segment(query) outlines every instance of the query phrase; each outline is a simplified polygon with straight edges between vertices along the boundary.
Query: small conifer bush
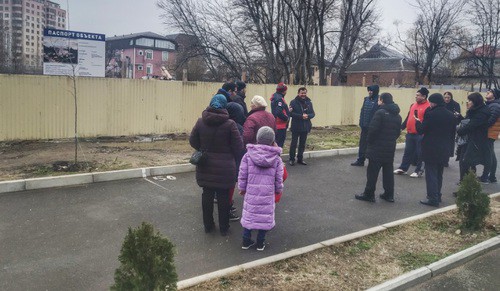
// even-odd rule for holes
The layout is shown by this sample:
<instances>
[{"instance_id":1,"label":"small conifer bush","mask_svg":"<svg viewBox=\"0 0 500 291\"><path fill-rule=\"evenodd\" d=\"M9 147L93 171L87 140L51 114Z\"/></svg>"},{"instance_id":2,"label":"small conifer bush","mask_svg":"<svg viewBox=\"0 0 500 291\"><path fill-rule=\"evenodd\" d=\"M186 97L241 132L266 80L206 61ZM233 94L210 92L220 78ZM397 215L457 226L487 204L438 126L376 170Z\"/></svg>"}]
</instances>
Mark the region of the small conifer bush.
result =
<instances>
[{"instance_id":1,"label":"small conifer bush","mask_svg":"<svg viewBox=\"0 0 500 291\"><path fill-rule=\"evenodd\" d=\"M474 172L470 171L463 179L459 188L457 198L458 214L462 222L461 228L464 230L474 231L479 230L484 226L486 218L490 213L490 199L488 195L482 191L481 185L478 181Z\"/></svg>"},{"instance_id":2,"label":"small conifer bush","mask_svg":"<svg viewBox=\"0 0 500 291\"><path fill-rule=\"evenodd\" d=\"M178 279L174 263L174 246L168 239L164 237L158 232L155 233L153 226L143 221L142 225L134 229L130 227L124 241L119 255L120 267L116 269L114 277L115 283L110 290L163 290L177 290L176 284Z\"/></svg>"}]
</instances>

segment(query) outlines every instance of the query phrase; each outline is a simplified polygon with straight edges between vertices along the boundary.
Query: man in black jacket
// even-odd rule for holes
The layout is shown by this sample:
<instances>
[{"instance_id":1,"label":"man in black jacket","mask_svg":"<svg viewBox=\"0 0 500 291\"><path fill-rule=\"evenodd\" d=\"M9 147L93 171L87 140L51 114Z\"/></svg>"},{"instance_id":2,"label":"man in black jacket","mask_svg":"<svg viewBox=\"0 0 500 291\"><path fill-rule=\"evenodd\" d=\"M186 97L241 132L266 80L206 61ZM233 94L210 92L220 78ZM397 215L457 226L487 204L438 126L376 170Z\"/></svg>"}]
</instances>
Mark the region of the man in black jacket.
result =
<instances>
[{"instance_id":1,"label":"man in black jacket","mask_svg":"<svg viewBox=\"0 0 500 291\"><path fill-rule=\"evenodd\" d=\"M232 98L232 101L237 103L241 105L243 108L245 118L248 117L248 109L246 104L244 100L245 100L246 96L246 86L245 82L241 81L237 81L236 83L237 89L236 96L235 94Z\"/></svg>"},{"instance_id":2,"label":"man in black jacket","mask_svg":"<svg viewBox=\"0 0 500 291\"><path fill-rule=\"evenodd\" d=\"M315 117L315 114L311 100L307 95L307 90L304 86L298 89L298 95L290 103L290 114L292 118L290 131L292 132L292 136L289 155L289 163L292 167L295 163L295 155L297 147L297 142L299 142L297 158L297 163L303 165L307 165L303 159L303 155L305 148L307 136L312 127L311 119Z\"/></svg>"},{"instance_id":3,"label":"man in black jacket","mask_svg":"<svg viewBox=\"0 0 500 291\"><path fill-rule=\"evenodd\" d=\"M366 156L369 161L367 169L367 181L365 191L359 195L355 195L355 199L372 202L375 202L375 192L378 175L382 167L384 193L378 197L389 202L394 202L394 180L393 165L396 146L396 141L400 134L401 130L401 126L402 117L399 115L400 109L393 101L393 96L389 93L382 93L378 100L379 109L375 113L369 125L367 139L367 145Z\"/></svg>"},{"instance_id":4,"label":"man in black jacket","mask_svg":"<svg viewBox=\"0 0 500 291\"><path fill-rule=\"evenodd\" d=\"M416 120L416 128L419 134L423 134L422 145L422 159L425 163L426 167L426 175L425 175L427 191L427 199L419 201L421 204L438 207L441 200L442 193L441 192L444 166L448 162L449 154L449 144L450 140L454 134L455 130L456 121L453 113L446 109L443 96L439 93L433 93L428 99L430 106L425 112L423 122L417 117Z\"/></svg>"},{"instance_id":5,"label":"man in black jacket","mask_svg":"<svg viewBox=\"0 0 500 291\"><path fill-rule=\"evenodd\" d=\"M359 144L358 157L356 161L350 164L353 166L364 166L365 157L365 153L367 145L368 127L372 119L374 114L378 108L377 101L378 103L379 86L377 85L367 86L369 96L365 97L363 103L360 114L359 125L361 129Z\"/></svg>"}]
</instances>

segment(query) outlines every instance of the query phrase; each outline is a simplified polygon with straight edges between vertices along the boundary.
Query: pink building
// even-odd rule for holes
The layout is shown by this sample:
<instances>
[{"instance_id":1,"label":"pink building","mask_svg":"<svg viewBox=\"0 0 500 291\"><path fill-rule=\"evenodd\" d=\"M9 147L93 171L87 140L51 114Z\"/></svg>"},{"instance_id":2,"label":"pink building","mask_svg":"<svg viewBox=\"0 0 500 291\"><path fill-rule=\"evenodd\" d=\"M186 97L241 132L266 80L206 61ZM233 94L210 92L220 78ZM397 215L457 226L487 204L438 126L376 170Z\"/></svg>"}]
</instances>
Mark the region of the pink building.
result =
<instances>
[{"instance_id":1,"label":"pink building","mask_svg":"<svg viewBox=\"0 0 500 291\"><path fill-rule=\"evenodd\" d=\"M143 78L161 78L168 79L169 74L164 72L172 72L174 69L177 44L172 40L158 34L150 32L144 32L120 36L110 37L106 39L106 77L116 77L140 79Z\"/></svg>"}]
</instances>

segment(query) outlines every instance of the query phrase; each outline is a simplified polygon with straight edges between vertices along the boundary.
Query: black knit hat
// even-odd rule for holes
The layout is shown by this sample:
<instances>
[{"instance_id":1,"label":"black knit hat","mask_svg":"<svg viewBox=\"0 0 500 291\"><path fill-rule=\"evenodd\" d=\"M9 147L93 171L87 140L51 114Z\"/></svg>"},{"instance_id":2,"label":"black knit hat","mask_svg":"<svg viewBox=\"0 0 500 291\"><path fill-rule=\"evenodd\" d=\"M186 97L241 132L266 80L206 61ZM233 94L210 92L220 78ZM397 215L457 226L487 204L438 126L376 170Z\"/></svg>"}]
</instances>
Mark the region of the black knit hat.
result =
<instances>
[{"instance_id":1,"label":"black knit hat","mask_svg":"<svg viewBox=\"0 0 500 291\"><path fill-rule=\"evenodd\" d=\"M426 97L426 99L429 93L428 89L424 87L422 87L416 92L423 94L421 95L425 95Z\"/></svg>"},{"instance_id":2,"label":"black knit hat","mask_svg":"<svg viewBox=\"0 0 500 291\"><path fill-rule=\"evenodd\" d=\"M222 85L222 89L223 89L229 92L230 91L235 91L236 89L236 84L232 82L227 82Z\"/></svg>"},{"instance_id":3,"label":"black knit hat","mask_svg":"<svg viewBox=\"0 0 500 291\"><path fill-rule=\"evenodd\" d=\"M444 105L445 103L443 95L439 93L434 93L430 95L428 99L429 102L434 103L438 105Z\"/></svg>"},{"instance_id":4,"label":"black knit hat","mask_svg":"<svg viewBox=\"0 0 500 291\"><path fill-rule=\"evenodd\" d=\"M241 81L237 81L236 84L238 91L240 91L246 88L246 86L245 82Z\"/></svg>"}]
</instances>

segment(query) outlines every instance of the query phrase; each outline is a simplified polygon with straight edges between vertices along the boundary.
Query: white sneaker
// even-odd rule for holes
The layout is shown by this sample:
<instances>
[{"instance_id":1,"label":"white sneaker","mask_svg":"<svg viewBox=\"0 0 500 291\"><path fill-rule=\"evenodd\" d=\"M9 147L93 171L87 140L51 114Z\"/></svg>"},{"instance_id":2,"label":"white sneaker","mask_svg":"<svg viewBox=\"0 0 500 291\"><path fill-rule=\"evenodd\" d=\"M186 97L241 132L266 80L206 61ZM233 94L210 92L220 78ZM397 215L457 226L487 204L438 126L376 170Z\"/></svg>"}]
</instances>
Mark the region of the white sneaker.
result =
<instances>
[{"instance_id":1,"label":"white sneaker","mask_svg":"<svg viewBox=\"0 0 500 291\"><path fill-rule=\"evenodd\" d=\"M407 172L403 170L398 168L399 169L397 169L393 172L394 174L403 175L407 174Z\"/></svg>"},{"instance_id":2,"label":"white sneaker","mask_svg":"<svg viewBox=\"0 0 500 291\"><path fill-rule=\"evenodd\" d=\"M424 172L415 172L411 174L410 177L414 178L418 178L422 177L423 173Z\"/></svg>"}]
</instances>

